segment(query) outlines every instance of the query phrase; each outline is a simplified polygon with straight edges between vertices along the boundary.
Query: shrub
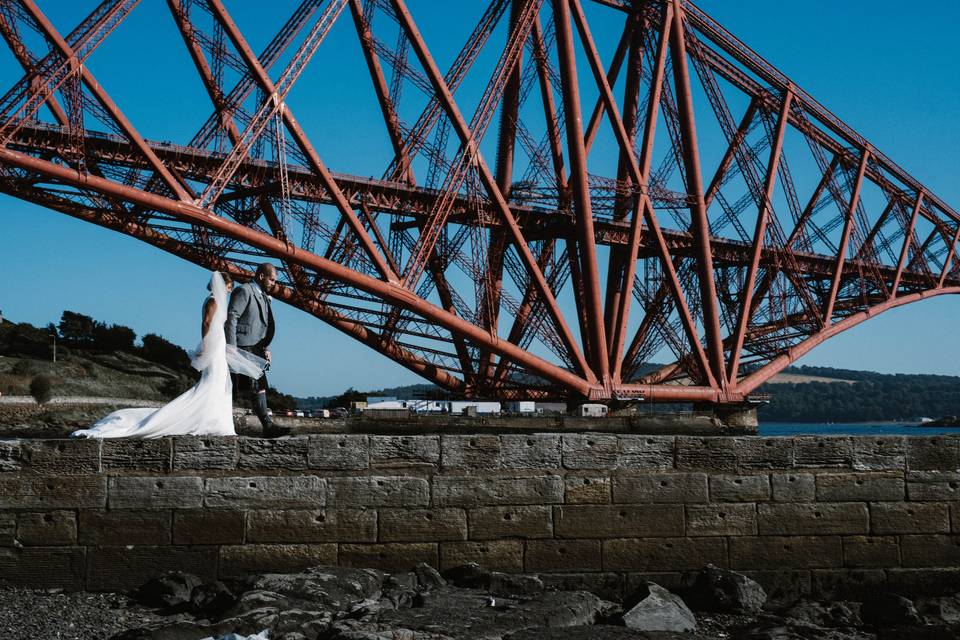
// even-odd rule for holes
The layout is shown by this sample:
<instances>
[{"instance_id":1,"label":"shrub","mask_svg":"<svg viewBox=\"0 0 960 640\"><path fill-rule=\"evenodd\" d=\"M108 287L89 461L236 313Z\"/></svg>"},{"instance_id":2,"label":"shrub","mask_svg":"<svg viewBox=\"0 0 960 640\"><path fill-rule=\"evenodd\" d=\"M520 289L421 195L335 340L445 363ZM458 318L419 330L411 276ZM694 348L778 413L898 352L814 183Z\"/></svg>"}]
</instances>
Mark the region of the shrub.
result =
<instances>
[{"instance_id":1,"label":"shrub","mask_svg":"<svg viewBox=\"0 0 960 640\"><path fill-rule=\"evenodd\" d=\"M147 334L142 337L142 344L141 355L147 360L176 369L183 370L191 369L190 359L186 351L177 345L155 334Z\"/></svg>"},{"instance_id":2,"label":"shrub","mask_svg":"<svg viewBox=\"0 0 960 640\"><path fill-rule=\"evenodd\" d=\"M30 393L37 403L41 405L46 404L51 399L52 387L52 381L48 376L40 375L33 378L30 384Z\"/></svg>"},{"instance_id":3,"label":"shrub","mask_svg":"<svg viewBox=\"0 0 960 640\"><path fill-rule=\"evenodd\" d=\"M29 360L20 360L12 367L11 372L12 374L20 376L34 376L42 373L42 369L36 362Z\"/></svg>"}]
</instances>

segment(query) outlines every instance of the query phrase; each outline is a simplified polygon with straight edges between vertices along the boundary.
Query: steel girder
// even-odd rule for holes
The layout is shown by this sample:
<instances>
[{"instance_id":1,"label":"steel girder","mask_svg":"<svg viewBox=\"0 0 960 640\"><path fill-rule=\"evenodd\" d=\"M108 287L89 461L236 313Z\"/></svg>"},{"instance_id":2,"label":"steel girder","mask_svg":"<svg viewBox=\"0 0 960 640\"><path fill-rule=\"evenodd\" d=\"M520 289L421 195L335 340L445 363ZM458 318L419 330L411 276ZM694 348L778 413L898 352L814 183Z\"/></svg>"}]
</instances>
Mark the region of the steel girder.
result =
<instances>
[{"instance_id":1,"label":"steel girder","mask_svg":"<svg viewBox=\"0 0 960 640\"><path fill-rule=\"evenodd\" d=\"M0 100L0 191L140 239L204 267L248 276L254 263L272 260L282 272L276 295L456 394L519 398L646 398L654 401L741 402L761 384L819 343L890 308L960 290L960 215L689 1L492 0L445 71L404 0L303 0L261 54L255 53L222 0L168 0L167 9L186 49L214 109L192 139L176 143L145 139L95 76L96 50L139 4L134 0L105 0L69 34L61 35L33 0L0 0L0 32L24 75ZM383 121L370 178L330 170L293 112L297 84L313 57L356 65L356 78L366 78ZM355 60L323 43L335 27L357 39ZM647 363L667 358L673 363L651 370Z\"/></svg>"}]
</instances>

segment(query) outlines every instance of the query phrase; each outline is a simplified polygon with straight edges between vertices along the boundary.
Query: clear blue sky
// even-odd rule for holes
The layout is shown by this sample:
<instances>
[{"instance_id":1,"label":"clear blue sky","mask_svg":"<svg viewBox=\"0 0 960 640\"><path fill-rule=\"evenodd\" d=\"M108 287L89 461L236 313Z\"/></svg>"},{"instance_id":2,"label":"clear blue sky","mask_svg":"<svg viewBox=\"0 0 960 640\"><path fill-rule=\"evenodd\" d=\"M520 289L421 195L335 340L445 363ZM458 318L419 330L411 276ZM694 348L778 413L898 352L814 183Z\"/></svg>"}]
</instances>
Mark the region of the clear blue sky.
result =
<instances>
[{"instance_id":1,"label":"clear blue sky","mask_svg":"<svg viewBox=\"0 0 960 640\"><path fill-rule=\"evenodd\" d=\"M703 0L699 5L950 204L960 208L960 73L957 66L960 49L954 30L960 22L960 3L944 0L926 5L922 21L896 0L813 0L785 5L758 0ZM63 309L75 310L111 323L127 324L139 333L155 332L187 347L198 341L200 306L207 276L203 270L130 238L0 195L0 307L7 318L41 324L57 320ZM210 111L163 2L145 2L90 61L89 67L147 138L185 142ZM896 372L924 372L960 375L960 339L955 338L960 299L946 297L894 310L820 346L800 363ZM284 305L276 305L279 330L274 346L273 384L296 395L328 395L349 387L370 388L417 382L414 375L313 318ZM307 91L293 94L291 104L319 151L333 170L354 171L367 176L381 172L354 149L365 129L379 139L384 135L363 125L380 126L370 96L354 100L355 82L325 52L351 35L338 25L305 76ZM442 63L450 60L485 3L446 3L418 0L408 4ZM261 48L294 3L280 0L274 18L254 12L259 3L227 3L257 51ZM53 20L66 33L93 3L44 2ZM0 52L0 83L4 90L17 79L17 67L6 49ZM329 126L339 118L352 126Z\"/></svg>"}]
</instances>

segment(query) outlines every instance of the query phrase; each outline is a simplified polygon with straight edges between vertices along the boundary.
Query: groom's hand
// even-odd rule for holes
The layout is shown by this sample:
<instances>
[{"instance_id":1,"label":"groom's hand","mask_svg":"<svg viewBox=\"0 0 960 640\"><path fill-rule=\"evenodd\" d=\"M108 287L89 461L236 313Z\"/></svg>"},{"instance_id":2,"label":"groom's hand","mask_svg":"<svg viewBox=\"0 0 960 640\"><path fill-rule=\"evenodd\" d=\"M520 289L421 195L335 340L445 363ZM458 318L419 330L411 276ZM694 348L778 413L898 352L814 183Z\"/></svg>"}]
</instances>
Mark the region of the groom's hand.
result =
<instances>
[{"instance_id":1,"label":"groom's hand","mask_svg":"<svg viewBox=\"0 0 960 640\"><path fill-rule=\"evenodd\" d=\"M272 363L272 356L270 351L269 350L265 350L265 358L268 363Z\"/></svg>"}]
</instances>

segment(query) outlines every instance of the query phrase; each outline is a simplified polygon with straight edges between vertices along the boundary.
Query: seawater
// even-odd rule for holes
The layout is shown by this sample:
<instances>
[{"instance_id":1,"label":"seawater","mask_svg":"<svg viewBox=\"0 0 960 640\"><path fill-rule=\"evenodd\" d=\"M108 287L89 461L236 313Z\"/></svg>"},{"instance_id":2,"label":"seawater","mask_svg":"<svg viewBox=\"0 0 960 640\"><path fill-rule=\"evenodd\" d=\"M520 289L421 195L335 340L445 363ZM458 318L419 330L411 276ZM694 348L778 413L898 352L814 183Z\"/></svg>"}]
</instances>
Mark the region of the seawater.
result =
<instances>
[{"instance_id":1,"label":"seawater","mask_svg":"<svg viewBox=\"0 0 960 640\"><path fill-rule=\"evenodd\" d=\"M960 428L940 427L919 427L914 423L798 423L762 422L759 427L759 436L824 435L899 435L922 436L949 434L960 434Z\"/></svg>"}]
</instances>

